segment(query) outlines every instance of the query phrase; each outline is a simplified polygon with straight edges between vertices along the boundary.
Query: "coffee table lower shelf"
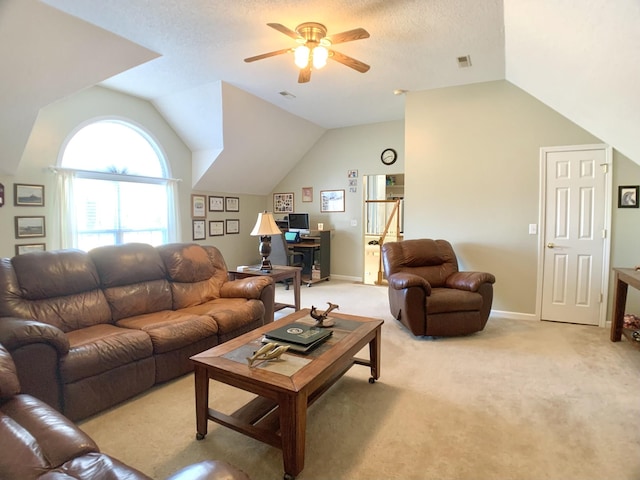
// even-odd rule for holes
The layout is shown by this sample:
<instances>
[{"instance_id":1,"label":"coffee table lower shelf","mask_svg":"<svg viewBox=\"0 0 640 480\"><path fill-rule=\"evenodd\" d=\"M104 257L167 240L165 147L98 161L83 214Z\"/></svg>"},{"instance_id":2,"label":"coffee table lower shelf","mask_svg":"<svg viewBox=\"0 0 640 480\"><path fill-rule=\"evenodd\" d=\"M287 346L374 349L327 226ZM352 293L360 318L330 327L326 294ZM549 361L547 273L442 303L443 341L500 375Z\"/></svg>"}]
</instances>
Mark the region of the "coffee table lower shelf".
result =
<instances>
[{"instance_id":1,"label":"coffee table lower shelf","mask_svg":"<svg viewBox=\"0 0 640 480\"><path fill-rule=\"evenodd\" d=\"M229 415L208 407L208 419L214 422L256 439L277 448L282 449L279 420L279 406L277 402L263 397L257 396L242 407ZM325 384L308 397L307 408L311 405L350 369L353 364L369 366L372 364L367 360L354 358L353 362L335 376L332 381ZM201 440L206 436L197 432L196 439ZM368 383L374 383L375 379L371 377Z\"/></svg>"}]
</instances>

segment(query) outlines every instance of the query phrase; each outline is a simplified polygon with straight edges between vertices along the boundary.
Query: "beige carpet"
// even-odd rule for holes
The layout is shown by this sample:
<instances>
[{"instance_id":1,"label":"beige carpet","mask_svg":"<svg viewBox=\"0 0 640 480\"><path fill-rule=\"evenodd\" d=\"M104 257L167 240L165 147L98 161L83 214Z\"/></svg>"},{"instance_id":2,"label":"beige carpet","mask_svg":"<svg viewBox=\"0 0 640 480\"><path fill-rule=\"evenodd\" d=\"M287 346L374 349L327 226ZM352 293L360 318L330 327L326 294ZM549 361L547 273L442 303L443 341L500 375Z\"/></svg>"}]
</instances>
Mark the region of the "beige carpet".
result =
<instances>
[{"instance_id":1,"label":"beige carpet","mask_svg":"<svg viewBox=\"0 0 640 480\"><path fill-rule=\"evenodd\" d=\"M385 287L368 286L333 280L302 289L302 306L325 308L327 300L340 304L340 312L384 318L381 378L374 386L367 382L369 370L357 365L309 409L305 468L297 479L438 479L558 479L640 479L640 352L627 342L610 343L606 328L518 320L490 319L485 331L468 337L432 340L414 338L389 315ZM212 423L204 441L196 441L192 375L187 375L82 423L81 427L95 439L102 450L160 480L186 464L205 459L224 459L247 472L254 480L282 479L283 471L281 451ZM248 394L217 383L212 385L211 403L228 414L245 402ZM278 286L277 299L291 301L293 293Z\"/></svg>"}]
</instances>

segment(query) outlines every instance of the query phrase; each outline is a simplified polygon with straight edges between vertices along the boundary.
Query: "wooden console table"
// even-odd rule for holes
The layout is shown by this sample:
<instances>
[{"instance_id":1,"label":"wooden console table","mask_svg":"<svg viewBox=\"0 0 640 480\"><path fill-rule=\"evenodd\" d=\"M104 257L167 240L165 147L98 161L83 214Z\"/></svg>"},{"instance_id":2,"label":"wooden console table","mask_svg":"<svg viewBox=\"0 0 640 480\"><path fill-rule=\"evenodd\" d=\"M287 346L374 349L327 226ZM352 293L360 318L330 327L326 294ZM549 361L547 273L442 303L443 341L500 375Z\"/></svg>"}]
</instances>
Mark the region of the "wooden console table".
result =
<instances>
[{"instance_id":1,"label":"wooden console table","mask_svg":"<svg viewBox=\"0 0 640 480\"><path fill-rule=\"evenodd\" d=\"M625 311L628 287L630 285L634 288L640 290L640 271L630 268L613 268L616 276L615 299L614 308L610 336L610 341L615 342L620 341L623 334L636 348L640 348L640 343L635 341L632 336L633 329L623 328L623 323Z\"/></svg>"}]
</instances>

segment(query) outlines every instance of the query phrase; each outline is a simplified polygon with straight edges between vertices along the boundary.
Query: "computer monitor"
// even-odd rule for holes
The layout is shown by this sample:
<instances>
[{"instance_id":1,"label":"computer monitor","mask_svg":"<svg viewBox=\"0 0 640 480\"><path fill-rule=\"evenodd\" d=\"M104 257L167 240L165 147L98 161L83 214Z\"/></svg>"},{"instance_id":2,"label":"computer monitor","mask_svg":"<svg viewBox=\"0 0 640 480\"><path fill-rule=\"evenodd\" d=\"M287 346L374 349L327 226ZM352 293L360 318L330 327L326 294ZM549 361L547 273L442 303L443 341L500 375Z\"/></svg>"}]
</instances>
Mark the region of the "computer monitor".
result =
<instances>
[{"instance_id":1,"label":"computer monitor","mask_svg":"<svg viewBox=\"0 0 640 480\"><path fill-rule=\"evenodd\" d=\"M309 217L308 213L290 213L288 216L288 227L289 231L304 233L309 233Z\"/></svg>"}]
</instances>

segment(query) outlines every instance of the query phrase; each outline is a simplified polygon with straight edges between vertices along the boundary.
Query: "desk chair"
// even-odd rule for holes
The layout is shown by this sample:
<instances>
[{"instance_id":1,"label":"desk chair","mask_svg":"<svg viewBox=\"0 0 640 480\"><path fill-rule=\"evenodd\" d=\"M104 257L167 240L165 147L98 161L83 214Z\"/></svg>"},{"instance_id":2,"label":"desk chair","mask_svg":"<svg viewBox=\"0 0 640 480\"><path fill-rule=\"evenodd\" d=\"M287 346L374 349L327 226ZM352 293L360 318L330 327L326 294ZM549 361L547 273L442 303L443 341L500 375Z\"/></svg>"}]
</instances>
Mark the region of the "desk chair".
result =
<instances>
[{"instance_id":1,"label":"desk chair","mask_svg":"<svg viewBox=\"0 0 640 480\"><path fill-rule=\"evenodd\" d=\"M281 265L303 267L303 253L295 252L289 249L283 234L271 236L271 252L269 258L273 266ZM290 284L290 280L286 280L282 282L285 284L285 288L288 290Z\"/></svg>"}]
</instances>

